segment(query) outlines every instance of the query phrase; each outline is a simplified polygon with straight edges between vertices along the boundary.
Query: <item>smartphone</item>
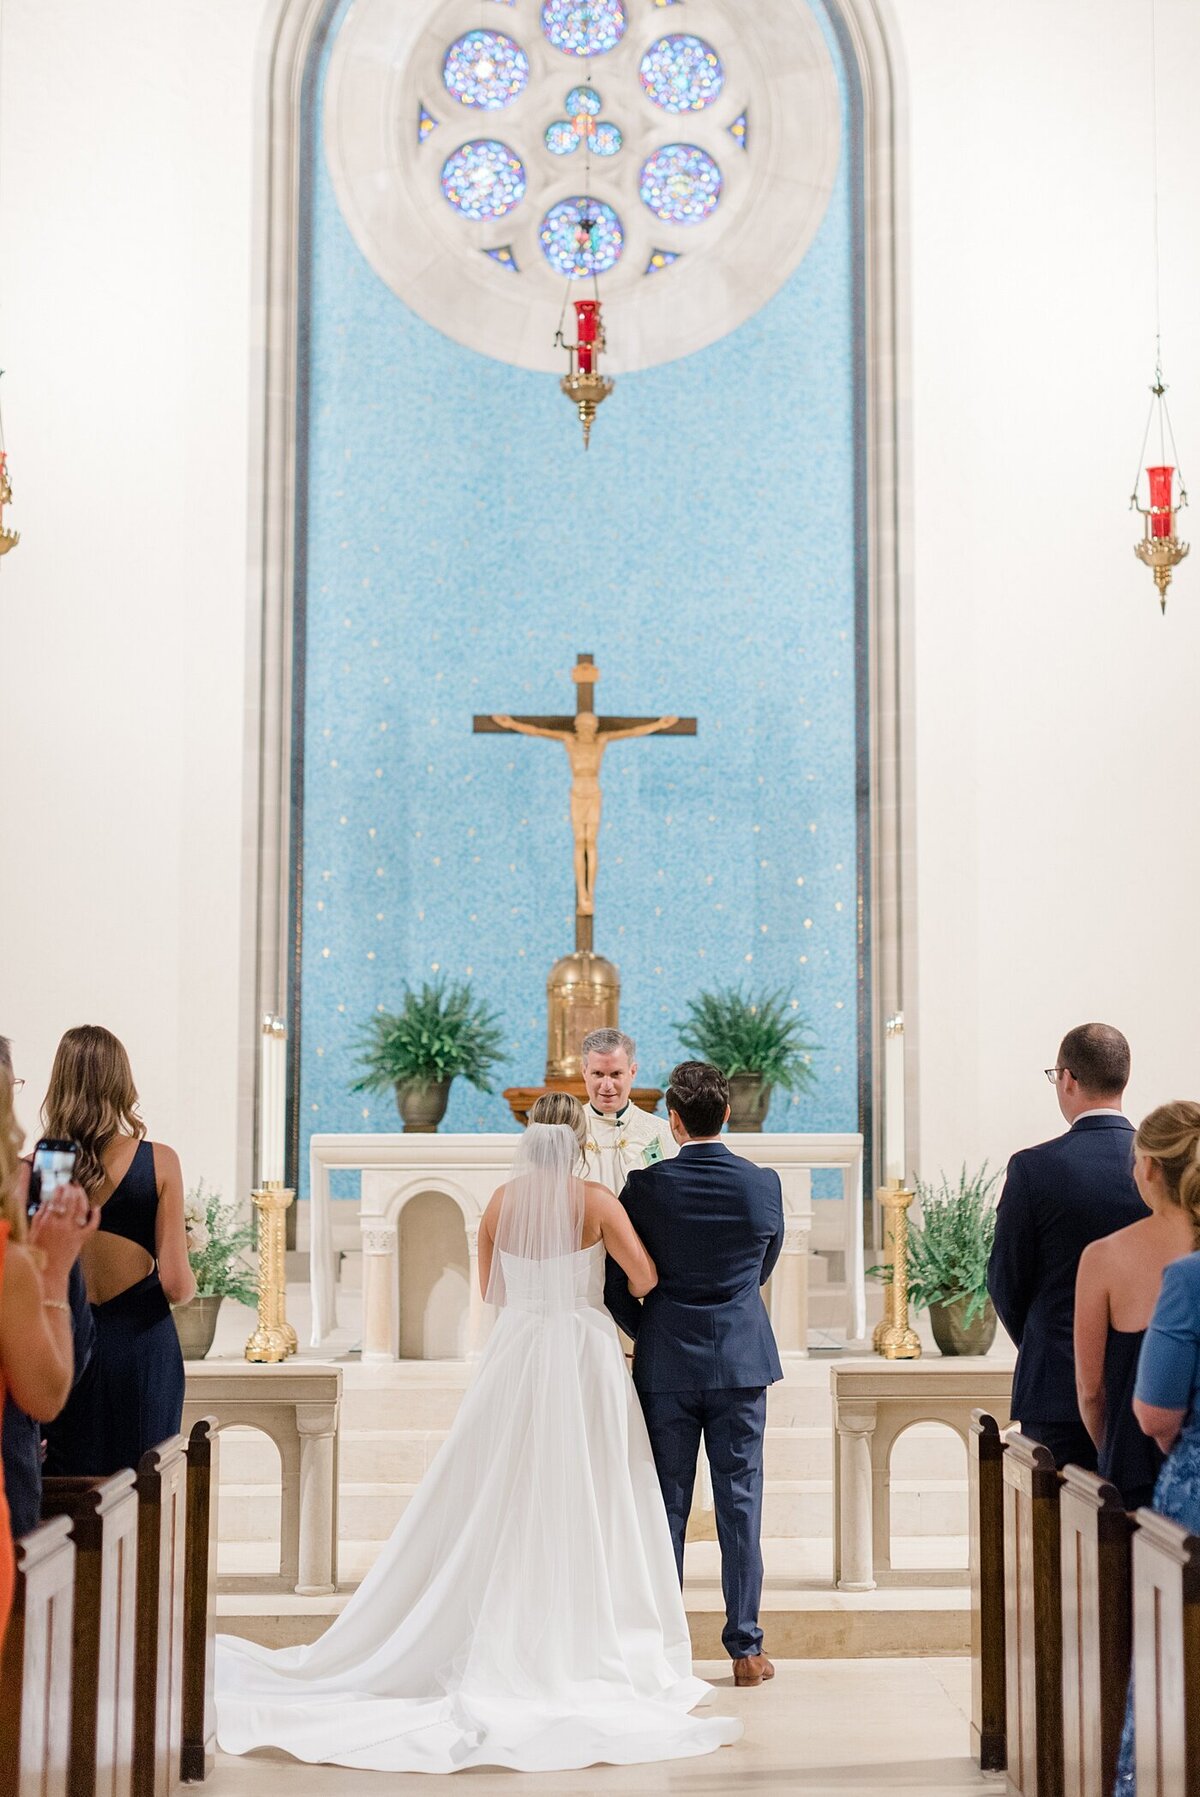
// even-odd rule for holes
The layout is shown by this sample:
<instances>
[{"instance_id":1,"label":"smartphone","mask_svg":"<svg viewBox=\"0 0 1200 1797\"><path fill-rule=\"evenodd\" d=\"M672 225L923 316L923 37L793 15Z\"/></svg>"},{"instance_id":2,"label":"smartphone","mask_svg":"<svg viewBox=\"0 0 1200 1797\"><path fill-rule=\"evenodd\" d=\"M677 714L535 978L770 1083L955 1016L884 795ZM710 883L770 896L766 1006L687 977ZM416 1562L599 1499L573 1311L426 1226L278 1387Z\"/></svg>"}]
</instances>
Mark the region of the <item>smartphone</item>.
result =
<instances>
[{"instance_id":1,"label":"smartphone","mask_svg":"<svg viewBox=\"0 0 1200 1797\"><path fill-rule=\"evenodd\" d=\"M28 1208L30 1216L58 1190L72 1182L79 1150L78 1144L72 1140L43 1138L36 1145L33 1155Z\"/></svg>"}]
</instances>

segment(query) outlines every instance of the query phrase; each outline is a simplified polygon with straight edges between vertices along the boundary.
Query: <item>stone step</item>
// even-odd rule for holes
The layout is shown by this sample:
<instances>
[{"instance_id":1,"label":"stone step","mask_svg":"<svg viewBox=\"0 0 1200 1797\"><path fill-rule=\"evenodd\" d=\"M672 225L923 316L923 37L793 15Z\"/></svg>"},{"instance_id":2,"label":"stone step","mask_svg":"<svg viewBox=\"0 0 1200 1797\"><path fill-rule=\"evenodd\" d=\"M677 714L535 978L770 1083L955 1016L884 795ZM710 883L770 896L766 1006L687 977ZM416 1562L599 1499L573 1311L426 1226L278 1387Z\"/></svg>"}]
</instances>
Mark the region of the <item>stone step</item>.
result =
<instances>
[{"instance_id":1,"label":"stone step","mask_svg":"<svg viewBox=\"0 0 1200 1797\"><path fill-rule=\"evenodd\" d=\"M447 1435L445 1430L379 1429L343 1430L340 1443L340 1476L344 1484L419 1480ZM765 1442L765 1468L768 1479L832 1479L834 1446L831 1424L820 1426L768 1427ZM914 1481L934 1480L965 1481L966 1455L961 1443L947 1430L934 1425L918 1425L904 1435L893 1452L896 1475ZM259 1485L278 1490L280 1476L279 1455L270 1439L258 1432L238 1428L222 1435L220 1468L222 1484Z\"/></svg>"},{"instance_id":2,"label":"stone step","mask_svg":"<svg viewBox=\"0 0 1200 1797\"><path fill-rule=\"evenodd\" d=\"M967 1528L967 1481L892 1481L892 1518L896 1533L913 1536L959 1535ZM764 1493L763 1534L769 1537L826 1538L832 1533L832 1488L829 1479L767 1479ZM415 1481L342 1483L339 1495L339 1534L346 1539L382 1540L390 1534L417 1488ZM278 1539L279 1515L276 1505L265 1500L262 1485L222 1484L220 1495L220 1528L223 1542L266 1541Z\"/></svg>"}]
</instances>

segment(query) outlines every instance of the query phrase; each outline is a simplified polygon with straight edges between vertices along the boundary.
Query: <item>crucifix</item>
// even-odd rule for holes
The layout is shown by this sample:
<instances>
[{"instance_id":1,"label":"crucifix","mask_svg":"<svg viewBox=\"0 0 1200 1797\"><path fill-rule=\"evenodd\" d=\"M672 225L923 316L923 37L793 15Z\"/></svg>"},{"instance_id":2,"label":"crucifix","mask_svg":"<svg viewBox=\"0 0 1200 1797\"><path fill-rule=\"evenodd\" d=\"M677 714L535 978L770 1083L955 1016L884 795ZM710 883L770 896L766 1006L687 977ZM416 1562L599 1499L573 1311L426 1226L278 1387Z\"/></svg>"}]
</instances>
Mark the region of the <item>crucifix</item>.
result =
<instances>
[{"instance_id":1,"label":"crucifix","mask_svg":"<svg viewBox=\"0 0 1200 1797\"><path fill-rule=\"evenodd\" d=\"M591 654L579 654L571 676L576 685L576 713L572 716L512 716L505 714L475 715L475 733L513 732L563 743L572 771L570 816L574 840L574 865L576 892L576 952L592 952L594 901L602 795L599 776L604 749L613 741L652 735L696 735L696 719L669 715L656 718L596 716L592 694L599 675Z\"/></svg>"}]
</instances>

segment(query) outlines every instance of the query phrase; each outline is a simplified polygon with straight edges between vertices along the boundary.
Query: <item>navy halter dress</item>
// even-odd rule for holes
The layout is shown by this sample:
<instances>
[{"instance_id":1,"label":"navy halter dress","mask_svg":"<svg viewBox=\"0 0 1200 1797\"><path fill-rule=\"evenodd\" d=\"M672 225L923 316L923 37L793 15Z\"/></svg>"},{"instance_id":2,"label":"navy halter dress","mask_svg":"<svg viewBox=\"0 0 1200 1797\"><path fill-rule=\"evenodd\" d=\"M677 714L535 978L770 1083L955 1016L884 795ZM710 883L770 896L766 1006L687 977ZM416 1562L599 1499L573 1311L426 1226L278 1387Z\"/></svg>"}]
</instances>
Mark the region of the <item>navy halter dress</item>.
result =
<instances>
[{"instance_id":1,"label":"navy halter dress","mask_svg":"<svg viewBox=\"0 0 1200 1797\"><path fill-rule=\"evenodd\" d=\"M178 1335L156 1266L149 1274L108 1301L91 1306L96 1328L96 1344L89 1366L71 1394L61 1415L47 1428L46 1472L53 1475L105 1476L126 1467L137 1467L141 1454L181 1429L185 1375ZM102 1206L99 1229L134 1242L155 1258L158 1197L152 1143L143 1139L124 1178Z\"/></svg>"}]
</instances>

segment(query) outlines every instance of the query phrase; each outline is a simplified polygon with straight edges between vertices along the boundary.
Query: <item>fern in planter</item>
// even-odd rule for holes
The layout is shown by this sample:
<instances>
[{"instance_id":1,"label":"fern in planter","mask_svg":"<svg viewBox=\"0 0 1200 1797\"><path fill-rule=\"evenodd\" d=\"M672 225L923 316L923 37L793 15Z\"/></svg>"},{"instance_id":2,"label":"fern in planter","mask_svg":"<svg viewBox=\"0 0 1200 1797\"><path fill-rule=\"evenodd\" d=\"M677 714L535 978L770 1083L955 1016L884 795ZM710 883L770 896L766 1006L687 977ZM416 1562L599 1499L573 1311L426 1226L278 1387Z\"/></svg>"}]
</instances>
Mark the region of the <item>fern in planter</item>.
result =
<instances>
[{"instance_id":1,"label":"fern in planter","mask_svg":"<svg viewBox=\"0 0 1200 1797\"><path fill-rule=\"evenodd\" d=\"M783 992L748 994L732 987L702 993L689 1003L686 1018L676 1023L681 1043L731 1077L749 1075L757 1078L765 1085L798 1094L813 1087L816 1077L811 1064L811 1053L819 1046L808 1039L809 1022Z\"/></svg>"},{"instance_id":2,"label":"fern in planter","mask_svg":"<svg viewBox=\"0 0 1200 1797\"><path fill-rule=\"evenodd\" d=\"M964 1162L956 1187L943 1174L936 1186L917 1180L915 1189L921 1205L921 1223L909 1227L908 1290L911 1303L922 1309L966 1301L963 1323L970 1326L982 1313L987 1302L987 1269L995 1231L995 1188L1001 1173L989 1173L986 1160L975 1174L969 1174ZM891 1266L871 1268L871 1275L890 1283Z\"/></svg>"},{"instance_id":3,"label":"fern in planter","mask_svg":"<svg viewBox=\"0 0 1200 1797\"><path fill-rule=\"evenodd\" d=\"M423 984L418 992L406 985L399 1012L380 1012L373 1016L359 1044L359 1063L363 1076L352 1085L353 1091L382 1091L401 1086L425 1087L440 1084L461 1075L482 1092L491 1092L490 1073L500 1058L502 1039L498 1017L473 998L469 983L449 985L443 978Z\"/></svg>"}]
</instances>

